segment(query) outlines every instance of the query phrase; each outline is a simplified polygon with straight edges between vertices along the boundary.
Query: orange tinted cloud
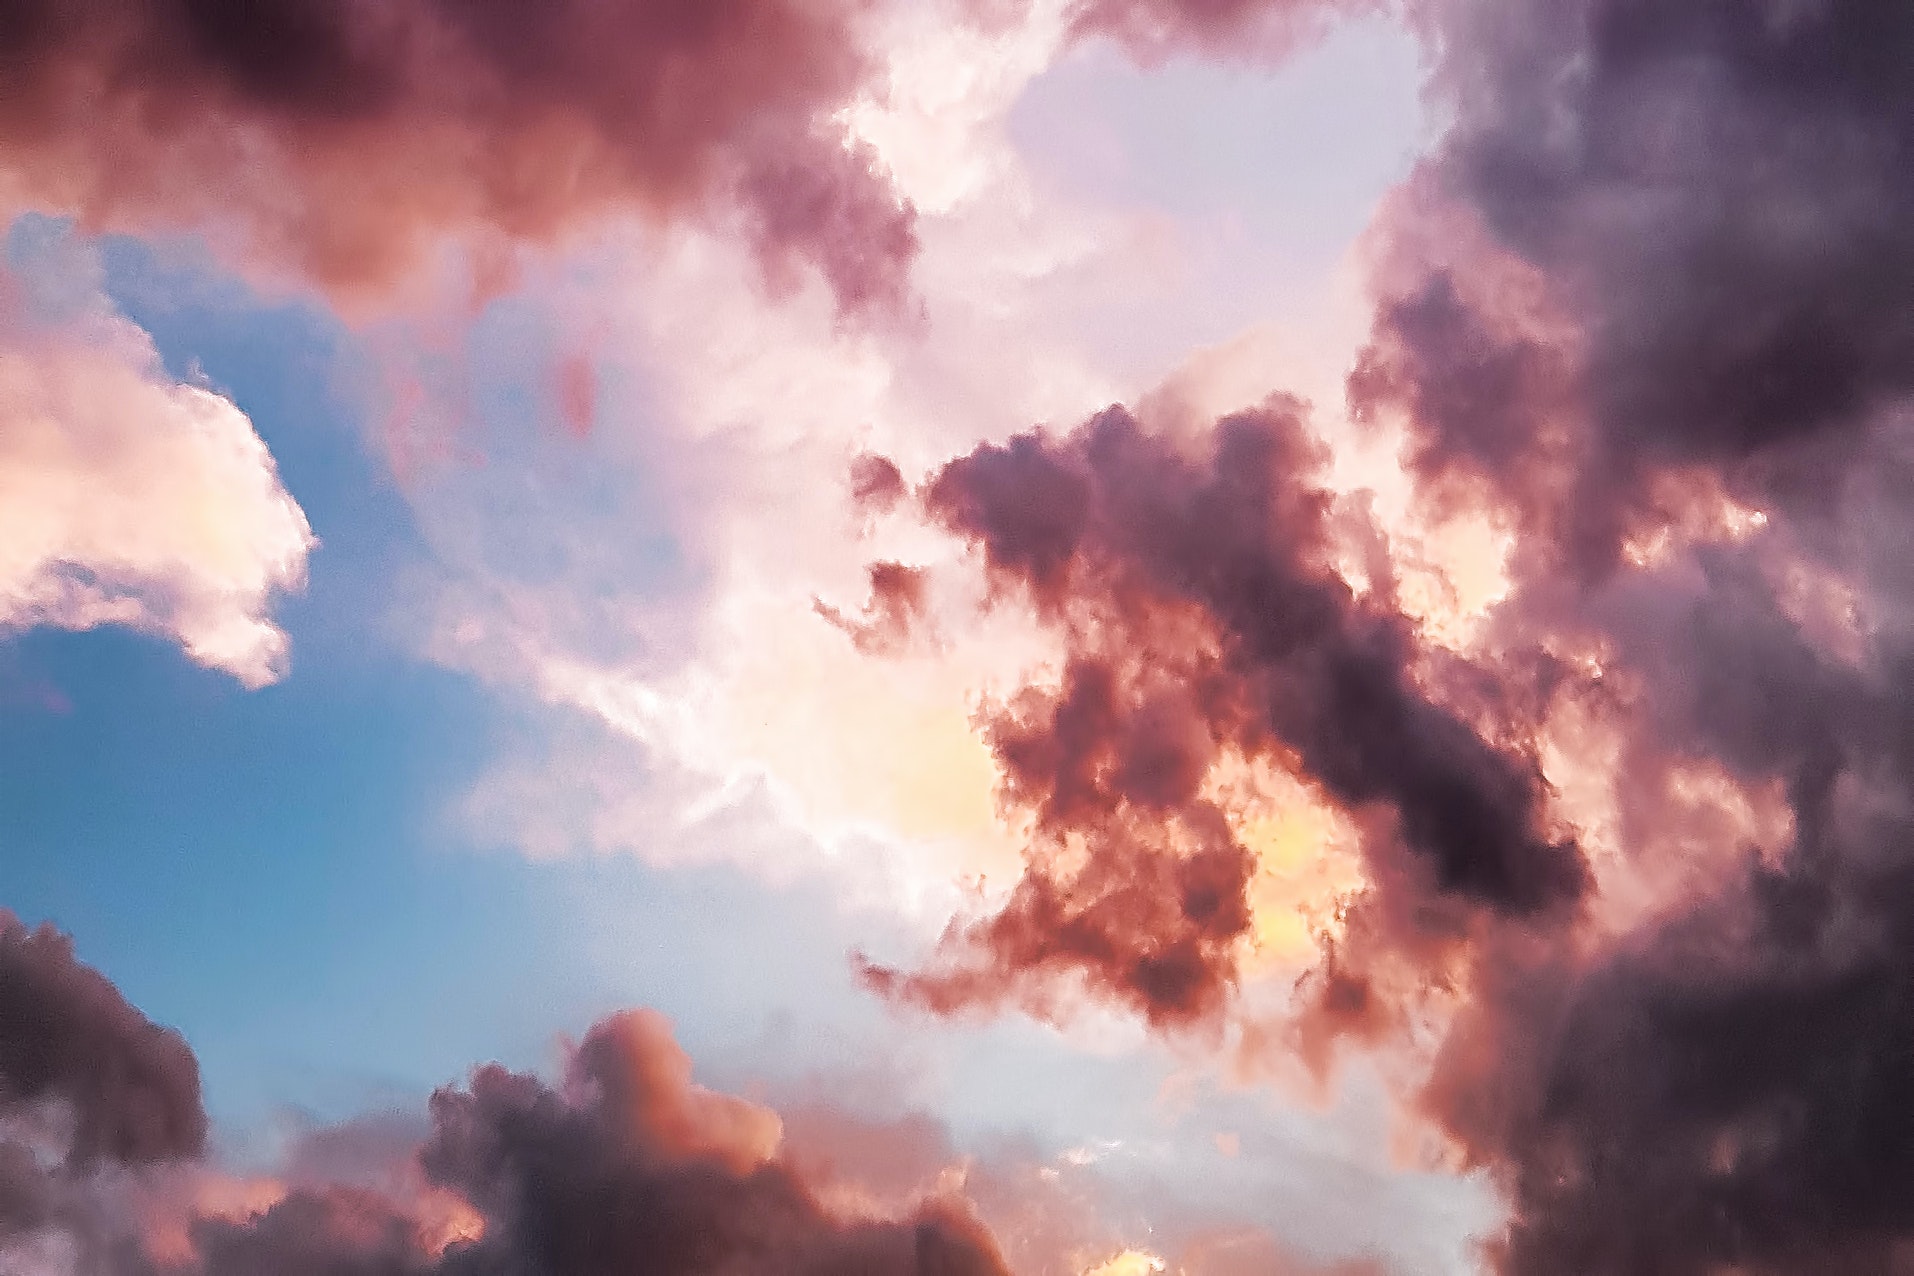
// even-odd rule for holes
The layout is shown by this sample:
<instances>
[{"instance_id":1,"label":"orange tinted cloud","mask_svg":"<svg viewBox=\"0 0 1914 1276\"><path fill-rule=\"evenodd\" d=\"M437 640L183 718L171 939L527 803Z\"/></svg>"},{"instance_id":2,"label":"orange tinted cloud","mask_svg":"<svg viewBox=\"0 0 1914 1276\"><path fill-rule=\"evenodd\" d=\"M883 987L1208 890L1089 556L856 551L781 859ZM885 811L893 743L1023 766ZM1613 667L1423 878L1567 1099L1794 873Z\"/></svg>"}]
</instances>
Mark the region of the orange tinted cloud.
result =
<instances>
[{"instance_id":1,"label":"orange tinted cloud","mask_svg":"<svg viewBox=\"0 0 1914 1276\"><path fill-rule=\"evenodd\" d=\"M559 1084L489 1064L432 1095L429 1123L365 1122L309 1135L274 1177L228 1178L202 1162L206 1131L195 1056L180 1036L148 1022L103 976L77 962L66 936L0 915L0 1264L42 1242L78 1256L78 1271L147 1272L157 1260L171 1276L237 1276L259 1272L374 1271L443 1276L495 1271L694 1273L722 1268L781 1274L856 1271L914 1276L1002 1276L1006 1269L985 1229L957 1198L905 1199L884 1215L836 1211L781 1149L781 1120L761 1104L704 1089L662 1017L644 1010L615 1014L595 1025L572 1051ZM46 1156L34 1143L37 1115L52 1100L73 1114L63 1156Z\"/></svg>"},{"instance_id":2,"label":"orange tinted cloud","mask_svg":"<svg viewBox=\"0 0 1914 1276\"><path fill-rule=\"evenodd\" d=\"M1333 803L1372 814L1362 846L1380 928L1420 942L1456 923L1429 921L1442 909L1510 918L1573 913L1589 878L1578 848L1547 833L1539 766L1522 745L1485 734L1418 685L1416 631L1395 606L1393 581L1380 579L1359 597L1335 568L1337 518L1353 517L1314 479L1322 460L1290 402L1226 418L1188 450L1146 432L1125 410L1112 408L1064 438L1034 432L952 461L925 489L930 514L980 550L989 576L1007 594L1022 594L1070 651L1060 688L1027 687L988 718L1007 803L1031 813L1036 827L1022 879L995 913L952 925L929 969L915 975L864 965L871 986L941 1012L1035 994L1073 977L1164 1027L1214 1020L1234 989L1252 927L1256 858L1208 786L1226 761L1260 760L1293 770Z\"/></svg>"}]
</instances>

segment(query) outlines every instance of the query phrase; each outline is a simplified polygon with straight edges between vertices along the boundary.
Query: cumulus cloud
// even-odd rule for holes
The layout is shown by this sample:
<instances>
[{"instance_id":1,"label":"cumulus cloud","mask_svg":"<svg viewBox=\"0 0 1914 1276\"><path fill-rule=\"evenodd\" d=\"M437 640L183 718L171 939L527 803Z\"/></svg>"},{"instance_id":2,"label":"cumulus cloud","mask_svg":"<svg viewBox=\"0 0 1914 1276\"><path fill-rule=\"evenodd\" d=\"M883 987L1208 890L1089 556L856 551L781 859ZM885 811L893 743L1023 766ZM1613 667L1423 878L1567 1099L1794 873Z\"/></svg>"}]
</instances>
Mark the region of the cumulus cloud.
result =
<instances>
[{"instance_id":1,"label":"cumulus cloud","mask_svg":"<svg viewBox=\"0 0 1914 1276\"><path fill-rule=\"evenodd\" d=\"M83 283L77 293L44 263L0 277L0 630L46 625L75 629L117 623L170 637L196 661L255 687L277 680L287 668L288 640L269 615L276 596L302 587L314 539L301 509L281 484L273 459L243 412L211 388L177 381L165 371L149 336ZM55 264L85 279L91 269L83 249Z\"/></svg>"},{"instance_id":2,"label":"cumulus cloud","mask_svg":"<svg viewBox=\"0 0 1914 1276\"><path fill-rule=\"evenodd\" d=\"M1434 81L1455 112L1453 129L1384 220L1376 337L1349 384L1357 405L1405 429L1407 461L1436 501L1472 506L1516 529L1515 588L1493 622L1504 678L1587 753L1564 769L1608 770L1607 893L1639 900L1541 948L1504 937L1477 955L1469 998L1436 1059L1425 1107L1505 1187L1513 1217L1492 1258L1503 1271L1896 1271L1914 1228L1903 1208L1911 1143L1891 1117L1906 1095L1899 1009L1914 986L1903 962L1910 795L1904 732L1909 580L1903 569L1912 384L1907 380L1911 90L1893 68L1914 52L1914 23L1902 7L1868 3L1655 6L1616 0L1550 5L1459 2L1415 6L1442 53ZM1702 806L1773 810L1763 819L1696 824Z\"/></svg>"},{"instance_id":3,"label":"cumulus cloud","mask_svg":"<svg viewBox=\"0 0 1914 1276\"><path fill-rule=\"evenodd\" d=\"M206 1132L195 1058L183 1040L132 1009L107 979L76 961L67 938L0 913L0 1256L15 1263L58 1252L90 1276L233 1276L261 1272L372 1272L471 1276L494 1272L869 1273L873 1276L994 1276L1006 1271L991 1240L959 1197L910 1197L884 1216L833 1211L781 1147L782 1122L765 1106L699 1087L665 1020L647 1010L616 1014L597 1024L573 1047L558 1083L488 1065L433 1095L424 1127L366 1123L317 1132L299 1145L282 1178L246 1185L201 1162Z\"/></svg>"},{"instance_id":4,"label":"cumulus cloud","mask_svg":"<svg viewBox=\"0 0 1914 1276\"><path fill-rule=\"evenodd\" d=\"M199 1154L206 1134L196 1059L181 1037L146 1020L102 975L77 961L70 940L47 925L30 929L11 913L0 911L0 1082L0 1110L11 1114L46 1100L57 1100L67 1107L66 1161L81 1168L103 1161L138 1163Z\"/></svg>"},{"instance_id":5,"label":"cumulus cloud","mask_svg":"<svg viewBox=\"0 0 1914 1276\"><path fill-rule=\"evenodd\" d=\"M927 1203L897 1220L840 1218L829 1213L794 1169L778 1157L779 1121L767 1108L697 1087L663 1020L647 1012L629 1012L603 1021L579 1043L560 1087L491 1065L475 1072L466 1086L441 1089L431 1100L431 1131L417 1155L427 1181L468 1201L477 1213L475 1233L433 1251L404 1202L352 1189L297 1189L265 1211L241 1220L206 1220L195 1227L196 1273L231 1273L384 1263L383 1269L454 1274L528 1270L581 1273L611 1271L813 1273L855 1271L943 1276L984 1276L1004 1270L980 1227L956 1206Z\"/></svg>"},{"instance_id":6,"label":"cumulus cloud","mask_svg":"<svg viewBox=\"0 0 1914 1276\"><path fill-rule=\"evenodd\" d=\"M1398 833L1369 839L1371 879L1399 916L1439 916L1442 901L1508 918L1572 913L1588 879L1579 848L1547 830L1539 765L1519 742L1491 739L1417 685L1417 643L1385 576L1360 597L1335 567L1345 528L1373 533L1315 480L1324 458L1302 428L1299 404L1283 401L1222 420L1193 457L1115 408L1063 439L1028 433L953 461L926 485L928 512L981 551L986 571L1063 634L1070 654L1058 689L1026 688L987 723L1009 802L1033 812L1037 836L1018 887L1000 912L947 934L940 967L911 977L871 968L872 985L942 1010L1000 997L1034 975L1079 974L1164 1025L1215 1017L1230 992L1252 923L1249 888L1256 864L1209 785L1226 760L1279 759L1349 810L1384 809Z\"/></svg>"},{"instance_id":7,"label":"cumulus cloud","mask_svg":"<svg viewBox=\"0 0 1914 1276\"><path fill-rule=\"evenodd\" d=\"M146 1020L106 978L76 960L70 941L47 926L31 929L0 909L0 1261L18 1263L44 1241L75 1259L82 1268L104 1270L110 1246L96 1231L103 1207L94 1190L98 1176L117 1167L155 1165L199 1156L205 1143L208 1122L201 1103L197 1060L181 1037Z\"/></svg>"},{"instance_id":8,"label":"cumulus cloud","mask_svg":"<svg viewBox=\"0 0 1914 1276\"><path fill-rule=\"evenodd\" d=\"M0 25L0 61L11 88L0 110L0 192L15 201L77 213L96 226L235 230L255 258L297 270L346 293L387 284L416 264L440 236L544 240L609 209L656 217L696 211L737 223L773 276L805 264L823 273L847 311L897 304L915 243L911 212L830 117L857 91L868 69L859 30L867 0L677 0L639 5L574 0L558 5L488 3L327 4L293 0L235 6L188 1L131 7L91 0L32 0Z\"/></svg>"}]
</instances>

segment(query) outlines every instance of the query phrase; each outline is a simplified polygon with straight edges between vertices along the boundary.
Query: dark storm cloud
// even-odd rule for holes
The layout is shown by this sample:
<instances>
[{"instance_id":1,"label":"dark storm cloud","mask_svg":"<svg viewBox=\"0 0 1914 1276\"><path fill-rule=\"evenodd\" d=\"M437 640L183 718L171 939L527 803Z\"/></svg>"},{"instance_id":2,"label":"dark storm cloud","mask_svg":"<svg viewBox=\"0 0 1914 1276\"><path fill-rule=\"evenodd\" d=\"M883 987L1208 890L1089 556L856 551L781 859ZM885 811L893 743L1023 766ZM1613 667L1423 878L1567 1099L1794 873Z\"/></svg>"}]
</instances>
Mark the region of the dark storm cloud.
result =
<instances>
[{"instance_id":1,"label":"dark storm cloud","mask_svg":"<svg viewBox=\"0 0 1914 1276\"><path fill-rule=\"evenodd\" d=\"M1914 218L1914 84L1904 72L1914 44L1914 12L1892 0L1708 0L1672 5L1640 0L1437 0L1410 6L1441 47L1435 88L1455 114L1454 126L1418 177L1422 201L1454 203L1480 220L1494 246L1539 273L1551 304L1575 326L1575 341L1549 346L1509 332L1506 295L1458 293L1453 276L1480 268L1464 254L1385 282L1375 344L1351 385L1360 407L1387 402L1406 411L1416 435L1410 458L1429 474L1477 473L1518 504L1537 495L1535 467L1556 426L1574 431L1557 458L1575 469L1552 533L1584 573L1608 570L1629 527L1663 514L1648 491L1656 475L1700 465L1756 499L1806 505L1826 496L1826 463L1851 452L1870 421L1914 391Z\"/></svg>"},{"instance_id":2,"label":"dark storm cloud","mask_svg":"<svg viewBox=\"0 0 1914 1276\"><path fill-rule=\"evenodd\" d=\"M1638 866L1661 854L1667 775L1697 763L1783 797L1791 825L1778 846L1689 848L1679 882L1637 920L1540 945L1501 935L1476 953L1470 991L1424 1096L1429 1110L1505 1188L1513 1212L1493 1259L1507 1273L1898 1272L1914 1261L1911 1007L1914 1003L1914 755L1909 696L1908 428L1914 389L1914 8L1875 0L1660 4L1636 0L1440 0L1414 9L1440 47L1436 84L1455 125L1384 224L1398 255L1382 273L1376 335L1349 384L1358 411L1399 413L1424 492L1465 508L1472 494L1515 514L1517 588L1495 620L1502 646L1600 651L1593 691L1625 709L1619 774L1626 856ZM1684 505L1713 491L1756 505L1767 521L1735 535L1707 531L1643 562L1623 552L1630 537L1683 527ZM1472 222L1480 238L1432 231ZM1846 591L1837 607L1808 587Z\"/></svg>"}]
</instances>

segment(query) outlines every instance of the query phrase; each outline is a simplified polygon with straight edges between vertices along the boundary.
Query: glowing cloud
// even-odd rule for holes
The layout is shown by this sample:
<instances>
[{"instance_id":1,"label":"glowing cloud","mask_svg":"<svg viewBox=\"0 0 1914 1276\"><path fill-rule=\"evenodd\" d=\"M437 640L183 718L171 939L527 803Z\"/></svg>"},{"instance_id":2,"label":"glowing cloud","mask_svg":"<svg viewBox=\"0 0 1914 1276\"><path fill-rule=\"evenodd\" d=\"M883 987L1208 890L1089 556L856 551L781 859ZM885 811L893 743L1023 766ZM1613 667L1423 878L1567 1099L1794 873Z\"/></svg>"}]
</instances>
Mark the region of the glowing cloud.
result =
<instances>
[{"instance_id":1,"label":"glowing cloud","mask_svg":"<svg viewBox=\"0 0 1914 1276\"><path fill-rule=\"evenodd\" d=\"M34 279L0 275L0 629L52 625L73 630L118 623L173 638L196 661L256 687L280 678L287 666L289 642L269 617L275 596L304 586L307 554L316 543L301 510L281 484L272 457L240 409L210 388L177 382L164 371L149 336L115 312L96 294L68 297L34 294Z\"/></svg>"}]
</instances>

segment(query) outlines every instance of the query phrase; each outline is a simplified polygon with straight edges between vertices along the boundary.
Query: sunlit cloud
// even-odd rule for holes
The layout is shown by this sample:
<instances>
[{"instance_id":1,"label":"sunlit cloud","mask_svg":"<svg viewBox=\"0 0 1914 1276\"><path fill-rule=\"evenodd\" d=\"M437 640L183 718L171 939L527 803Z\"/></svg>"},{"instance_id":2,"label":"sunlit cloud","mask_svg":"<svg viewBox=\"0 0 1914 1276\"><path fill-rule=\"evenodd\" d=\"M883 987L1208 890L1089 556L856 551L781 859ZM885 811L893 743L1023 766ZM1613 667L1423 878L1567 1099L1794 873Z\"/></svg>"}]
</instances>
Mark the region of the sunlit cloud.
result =
<instances>
[{"instance_id":1,"label":"sunlit cloud","mask_svg":"<svg viewBox=\"0 0 1914 1276\"><path fill-rule=\"evenodd\" d=\"M177 379L163 367L149 335L123 316L99 293L92 251L45 222L15 232L16 268L0 277L0 628L126 626L172 639L197 663L228 673L250 688L283 677L290 660L289 640L271 617L276 600L305 586L307 557L317 544L303 512L281 483L275 462L244 412L212 386Z\"/></svg>"}]
</instances>

